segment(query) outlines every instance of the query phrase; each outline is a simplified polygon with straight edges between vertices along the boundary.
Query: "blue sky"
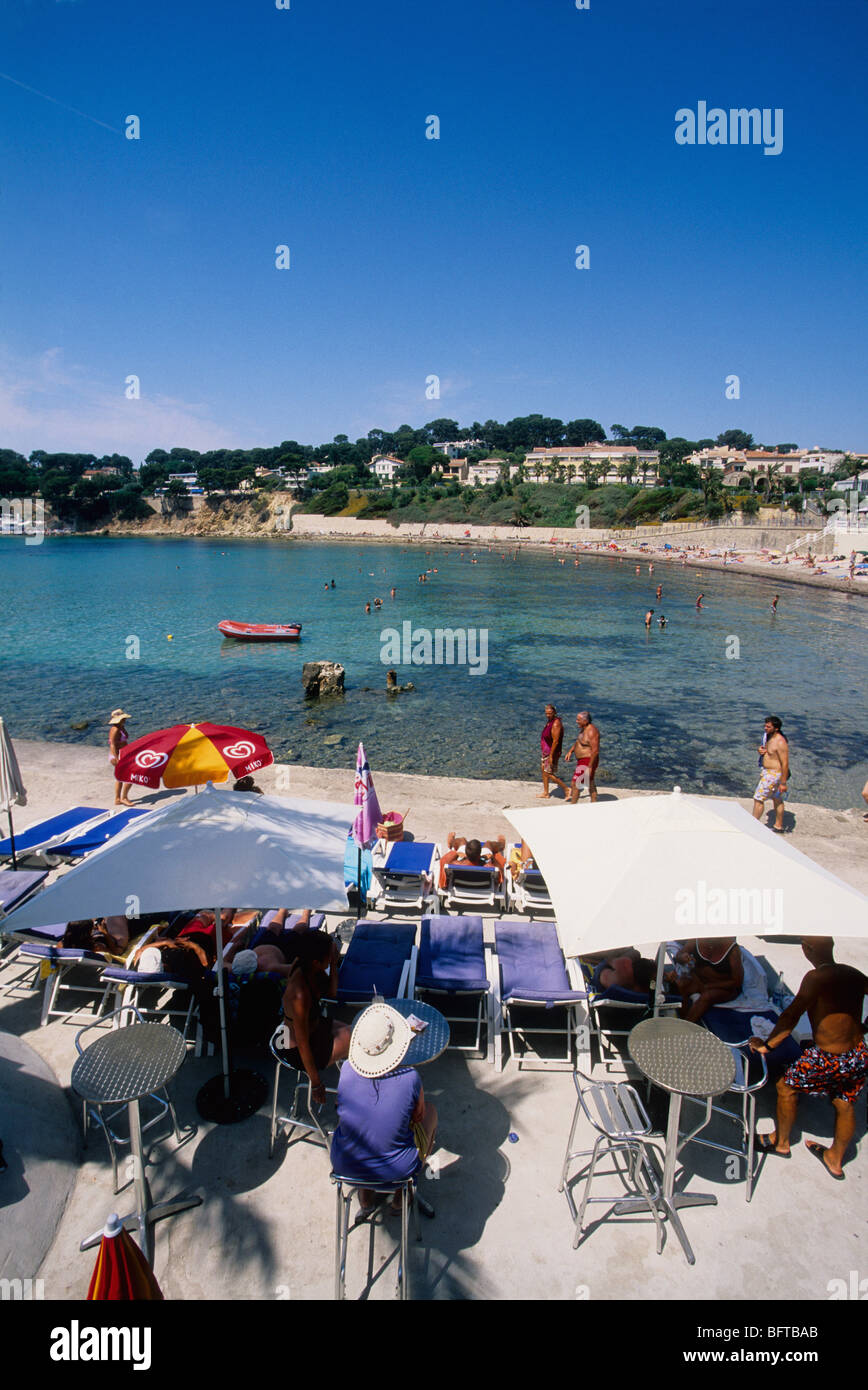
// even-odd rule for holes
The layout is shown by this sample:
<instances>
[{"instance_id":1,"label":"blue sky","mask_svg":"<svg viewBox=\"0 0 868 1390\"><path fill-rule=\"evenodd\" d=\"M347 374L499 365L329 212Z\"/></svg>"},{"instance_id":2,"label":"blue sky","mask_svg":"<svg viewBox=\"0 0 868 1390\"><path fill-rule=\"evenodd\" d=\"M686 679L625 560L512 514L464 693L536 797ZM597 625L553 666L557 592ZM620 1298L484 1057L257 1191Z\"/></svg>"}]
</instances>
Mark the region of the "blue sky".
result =
<instances>
[{"instance_id":1,"label":"blue sky","mask_svg":"<svg viewBox=\"0 0 868 1390\"><path fill-rule=\"evenodd\" d=\"M584 12L571 0L295 1L283 12L269 0L153 0L127 7L110 0L7 0L0 32L0 447L122 451L139 460L149 448L313 442L447 416L462 423L532 413L654 425L694 438L739 426L763 441L868 448L864 395L866 299L864 143L868 100L859 65L868 40L868 5L848 0L660 4L593 0ZM768 157L759 146L677 146L674 112L698 105L784 109L783 152ZM141 117L141 140L124 138L127 115ZM291 269L275 269L276 245L290 246ZM741 399L725 399L725 377L739 375ZM575 269L576 245L590 246L590 269ZM138 375L142 399L126 400L124 380ZM440 117L440 140L425 139L426 116ZM438 375L440 399L425 399L426 377Z\"/></svg>"}]
</instances>

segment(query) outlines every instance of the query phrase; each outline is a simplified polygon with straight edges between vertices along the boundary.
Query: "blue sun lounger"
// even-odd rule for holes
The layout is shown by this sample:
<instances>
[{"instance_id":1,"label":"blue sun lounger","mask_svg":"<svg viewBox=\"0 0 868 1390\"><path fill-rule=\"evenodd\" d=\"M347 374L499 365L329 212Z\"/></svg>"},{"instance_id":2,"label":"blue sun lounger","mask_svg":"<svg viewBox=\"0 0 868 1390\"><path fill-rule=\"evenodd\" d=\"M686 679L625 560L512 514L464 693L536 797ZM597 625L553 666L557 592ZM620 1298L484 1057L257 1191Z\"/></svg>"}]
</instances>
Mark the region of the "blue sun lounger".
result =
<instances>
[{"instance_id":1,"label":"blue sun lounger","mask_svg":"<svg viewBox=\"0 0 868 1390\"><path fill-rule=\"evenodd\" d=\"M441 1002L433 1001L442 1013L449 1002L476 1001L476 1039L472 1047L451 1043L450 1047L457 1051L481 1052L483 1019L486 1025L487 1051L488 1061L494 1061L493 1012L492 1003L497 987L487 970L482 918L478 916L429 916L422 919L419 951L416 971L415 996L438 995ZM474 1016L443 1014L450 1023L474 1023Z\"/></svg>"},{"instance_id":2,"label":"blue sun lounger","mask_svg":"<svg viewBox=\"0 0 868 1390\"><path fill-rule=\"evenodd\" d=\"M382 911L415 909L421 911L433 908L435 912L440 908L436 882L437 847L433 842L397 841L391 845L385 864L375 868L370 897L373 902L376 891L376 907Z\"/></svg>"},{"instance_id":3,"label":"blue sun lounger","mask_svg":"<svg viewBox=\"0 0 868 1390\"><path fill-rule=\"evenodd\" d=\"M148 813L149 808L145 809L131 808L110 816L83 830L80 834L45 845L43 854L61 860L72 860L81 858L106 844L124 830L136 819Z\"/></svg>"},{"instance_id":4,"label":"blue sun lounger","mask_svg":"<svg viewBox=\"0 0 868 1390\"><path fill-rule=\"evenodd\" d=\"M375 992L384 998L412 998L415 981L416 957L416 925L412 923L379 922L363 919L357 923L346 954L339 969L337 998L339 1002L365 1004L370 1003Z\"/></svg>"},{"instance_id":5,"label":"blue sun lounger","mask_svg":"<svg viewBox=\"0 0 868 1390\"><path fill-rule=\"evenodd\" d=\"M107 810L84 806L76 806L35 823L16 834L14 838L16 857L32 859L38 856L45 847L69 837L78 830L109 815ZM0 860L12 858L12 839L7 837L0 840Z\"/></svg>"},{"instance_id":6,"label":"blue sun lounger","mask_svg":"<svg viewBox=\"0 0 868 1390\"><path fill-rule=\"evenodd\" d=\"M516 1055L512 1036L517 1035L526 1048L526 1034L556 1035L566 1039L566 1056L550 1060L531 1053L538 1069L564 1069L565 1062L570 1070L574 1065L573 1040L579 1033L579 1012L587 997L585 989L576 989L568 973L558 939L556 925L552 922L532 923L500 920L495 923L495 939L500 975L500 1005L502 1017L502 1031L507 1034L510 1058ZM555 1020L555 1010L565 1011L565 1023L559 1027L522 1024L513 1015L513 1009L545 1014L548 1022ZM499 1028L495 1042L496 1060L502 1066L502 1053Z\"/></svg>"}]
</instances>

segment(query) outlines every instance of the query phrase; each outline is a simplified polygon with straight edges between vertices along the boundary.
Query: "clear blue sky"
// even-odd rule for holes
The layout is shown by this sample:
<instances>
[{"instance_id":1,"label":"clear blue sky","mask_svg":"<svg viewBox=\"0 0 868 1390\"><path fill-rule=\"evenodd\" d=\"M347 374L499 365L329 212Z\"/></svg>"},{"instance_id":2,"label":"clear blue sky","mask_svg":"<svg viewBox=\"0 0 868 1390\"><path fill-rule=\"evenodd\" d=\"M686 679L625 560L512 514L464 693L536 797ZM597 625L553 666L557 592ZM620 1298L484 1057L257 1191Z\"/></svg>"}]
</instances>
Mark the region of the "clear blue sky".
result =
<instances>
[{"instance_id":1,"label":"clear blue sky","mask_svg":"<svg viewBox=\"0 0 868 1390\"><path fill-rule=\"evenodd\" d=\"M762 441L865 448L866 231L864 54L868 45L868 6L859 0L595 1L583 12L570 0L292 0L289 12L266 0L9 0L0 18L0 383L0 447L124 451L137 460L151 447L313 443L448 415L462 423L532 413L654 425L693 438L744 427ZM784 109L783 153L769 157L757 146L677 146L676 109L707 105ZM739 374L742 399L725 400L724 377ZM291 269L274 269L275 246L290 245ZM141 401L124 399L124 378L140 377ZM590 245L590 270L574 268L576 244ZM124 138L127 115L141 117L141 140ZM425 117L440 117L440 141L425 139ZM441 377L440 400L424 399L429 374Z\"/></svg>"}]
</instances>

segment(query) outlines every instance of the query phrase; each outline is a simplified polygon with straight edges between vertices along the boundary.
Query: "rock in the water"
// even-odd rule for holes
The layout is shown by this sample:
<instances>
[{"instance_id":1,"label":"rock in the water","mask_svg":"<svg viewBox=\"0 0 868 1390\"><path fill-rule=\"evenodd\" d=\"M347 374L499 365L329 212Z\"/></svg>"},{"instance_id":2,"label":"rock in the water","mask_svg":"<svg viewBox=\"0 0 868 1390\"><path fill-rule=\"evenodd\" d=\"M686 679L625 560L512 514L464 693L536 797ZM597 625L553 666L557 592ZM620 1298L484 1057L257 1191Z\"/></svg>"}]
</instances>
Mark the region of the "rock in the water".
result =
<instances>
[{"instance_id":1,"label":"rock in the water","mask_svg":"<svg viewBox=\"0 0 868 1390\"><path fill-rule=\"evenodd\" d=\"M305 662L302 673L302 681L306 697L316 697L343 692L345 672L344 667L338 663L327 661Z\"/></svg>"},{"instance_id":2,"label":"rock in the water","mask_svg":"<svg viewBox=\"0 0 868 1390\"><path fill-rule=\"evenodd\" d=\"M72 730L79 731L85 731L89 726L90 721L85 720L81 722L72 723L70 726Z\"/></svg>"}]
</instances>

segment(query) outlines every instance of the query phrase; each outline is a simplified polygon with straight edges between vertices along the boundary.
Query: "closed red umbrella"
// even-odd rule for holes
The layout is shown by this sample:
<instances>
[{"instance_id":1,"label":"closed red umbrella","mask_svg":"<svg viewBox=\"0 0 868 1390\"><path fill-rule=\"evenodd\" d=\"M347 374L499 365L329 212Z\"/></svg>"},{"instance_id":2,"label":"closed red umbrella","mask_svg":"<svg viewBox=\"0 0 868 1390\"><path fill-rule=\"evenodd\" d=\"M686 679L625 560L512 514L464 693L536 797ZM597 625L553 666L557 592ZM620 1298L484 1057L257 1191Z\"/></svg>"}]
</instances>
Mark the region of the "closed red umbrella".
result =
<instances>
[{"instance_id":1,"label":"closed red umbrella","mask_svg":"<svg viewBox=\"0 0 868 1390\"><path fill-rule=\"evenodd\" d=\"M116 1214L112 1214L105 1226L87 1296L88 1301L156 1301L164 1298L147 1259L124 1227Z\"/></svg>"},{"instance_id":2,"label":"closed red umbrella","mask_svg":"<svg viewBox=\"0 0 868 1390\"><path fill-rule=\"evenodd\" d=\"M116 781L155 788L161 784L173 788L223 782L230 776L237 779L272 764L274 760L265 740L260 734L232 726L220 726L208 723L178 724L147 735L131 743L124 749L115 766Z\"/></svg>"}]
</instances>

